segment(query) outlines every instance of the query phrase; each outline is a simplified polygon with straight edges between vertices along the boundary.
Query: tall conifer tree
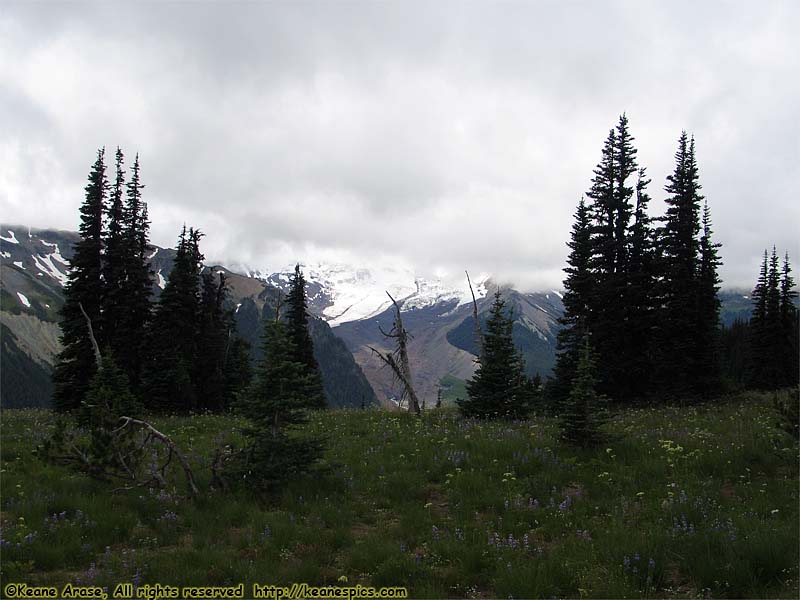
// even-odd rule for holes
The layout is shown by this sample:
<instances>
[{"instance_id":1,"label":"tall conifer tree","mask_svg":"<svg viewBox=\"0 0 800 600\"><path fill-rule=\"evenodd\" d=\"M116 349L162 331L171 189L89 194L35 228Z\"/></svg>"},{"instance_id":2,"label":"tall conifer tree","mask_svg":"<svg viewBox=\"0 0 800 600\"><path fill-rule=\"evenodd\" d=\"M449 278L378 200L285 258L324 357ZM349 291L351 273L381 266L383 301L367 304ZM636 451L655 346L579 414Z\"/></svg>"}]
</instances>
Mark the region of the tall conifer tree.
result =
<instances>
[{"instance_id":1,"label":"tall conifer tree","mask_svg":"<svg viewBox=\"0 0 800 600\"><path fill-rule=\"evenodd\" d=\"M769 280L769 269L768 254L765 249L756 285L751 294L753 307L750 322L750 337L748 347L748 367L747 381L749 386L757 388L768 387L769 383L768 363L770 351L767 341L767 322L768 318L767 303Z\"/></svg>"},{"instance_id":2,"label":"tall conifer tree","mask_svg":"<svg viewBox=\"0 0 800 600\"><path fill-rule=\"evenodd\" d=\"M304 365L309 376L308 385L306 392L309 396L311 405L317 408L324 408L326 404L318 362L315 357L313 344L308 327L308 312L305 291L306 283L299 264L297 264L290 285L290 290L286 298L287 310L286 316L288 334L291 338L293 343L293 360Z\"/></svg>"},{"instance_id":3,"label":"tall conifer tree","mask_svg":"<svg viewBox=\"0 0 800 600\"><path fill-rule=\"evenodd\" d=\"M575 220L571 234L571 239L566 245L571 249L567 260L568 265L564 270L567 276L564 281L563 314L559 321L562 327L557 336L557 357L553 384L550 389L556 403L560 403L567 398L575 372L582 339L586 333L586 326L590 319L589 310L592 287L592 274L590 270L590 263L592 256L591 235L589 210L582 198L574 215Z\"/></svg>"},{"instance_id":4,"label":"tall conifer tree","mask_svg":"<svg viewBox=\"0 0 800 600\"><path fill-rule=\"evenodd\" d=\"M134 392L139 389L143 362L146 354L145 339L141 332L147 330L152 316L152 273L150 269L148 256L149 232L148 208L141 191L144 187L140 179L140 163L138 153L131 169L131 177L126 189L125 224L124 234L126 249L125 281L123 285L126 309L123 316L121 325L122 339L126 340L125 347L118 350L120 364L127 372Z\"/></svg>"},{"instance_id":5,"label":"tall conifer tree","mask_svg":"<svg viewBox=\"0 0 800 600\"><path fill-rule=\"evenodd\" d=\"M784 257L780 287L780 309L781 327L783 331L783 365L785 376L785 384L789 386L797 386L800 375L800 355L798 351L798 344L800 340L800 331L798 315L798 310L795 304L795 300L798 295L795 289L795 283L791 275L788 252Z\"/></svg>"},{"instance_id":6,"label":"tall conifer tree","mask_svg":"<svg viewBox=\"0 0 800 600\"><path fill-rule=\"evenodd\" d=\"M623 113L615 129L611 130L603 148L601 161L596 168L591 188L587 195L593 202L591 207L592 223L592 271L595 283L592 290L590 320L587 326L597 353L597 358L600 389L619 398L629 398L632 394L626 365L618 360L619 352L626 347L629 337L625 315L626 298L629 288L630 221L634 213L633 198L636 189L629 184L630 177L638 171L637 154L628 126L627 116Z\"/></svg>"},{"instance_id":7,"label":"tall conifer tree","mask_svg":"<svg viewBox=\"0 0 800 600\"><path fill-rule=\"evenodd\" d=\"M627 391L631 398L640 401L651 392L652 352L652 341L656 326L654 316L656 248L651 218L647 212L650 199L646 189L651 180L646 178L645 169L640 168L636 188L636 199L635 220L631 229L628 268L628 282L624 305L624 321L627 332L620 353L627 372Z\"/></svg>"},{"instance_id":8,"label":"tall conifer tree","mask_svg":"<svg viewBox=\"0 0 800 600\"><path fill-rule=\"evenodd\" d=\"M719 339L720 331L719 327L720 301L718 297L719 285L718 268L721 263L718 254L719 244L712 241L712 234L710 212L706 202L703 209L699 256L699 269L697 285L697 319L694 338L696 350L694 381L695 389L701 396L708 397L719 391L721 383L720 370Z\"/></svg>"},{"instance_id":9,"label":"tall conifer tree","mask_svg":"<svg viewBox=\"0 0 800 600\"><path fill-rule=\"evenodd\" d=\"M249 379L249 372L243 363L227 365L241 360L240 347L237 343L236 323L233 317L233 311L227 307L228 293L227 280L223 272L214 273L210 268L202 274L198 329L197 356L193 362L194 368L193 380L198 393L198 404L201 409L220 412L229 408L233 392L243 387L241 382L231 378L234 371L239 372L243 379Z\"/></svg>"},{"instance_id":10,"label":"tall conifer tree","mask_svg":"<svg viewBox=\"0 0 800 600\"><path fill-rule=\"evenodd\" d=\"M199 409L197 391L192 378L193 366L197 353L198 318L200 310L199 279L203 257L199 250L199 240L202 234L197 230L184 227L179 240L175 259L168 281L159 299L152 322L149 338L150 349L146 372L142 375L145 380L146 401L153 409L188 411Z\"/></svg>"},{"instance_id":11,"label":"tall conifer tree","mask_svg":"<svg viewBox=\"0 0 800 600\"><path fill-rule=\"evenodd\" d=\"M105 247L103 270L103 281L102 318L104 335L100 343L106 350L110 350L114 356L118 348L123 346L129 341L121 339L119 329L126 302L124 286L126 278L125 268L127 250L124 237L124 155L118 146L115 157L115 177L106 211L107 225L104 237Z\"/></svg>"},{"instance_id":12,"label":"tall conifer tree","mask_svg":"<svg viewBox=\"0 0 800 600\"><path fill-rule=\"evenodd\" d=\"M660 309L660 334L657 343L659 353L658 362L660 392L669 396L682 397L694 394L693 376L698 369L694 330L697 323L698 269L700 218L700 203L704 198L699 194L700 186L693 140L684 131L681 135L675 157L676 163L674 173L667 177L666 191L671 195L665 200L667 208L659 238L662 248L661 254Z\"/></svg>"},{"instance_id":13,"label":"tall conifer tree","mask_svg":"<svg viewBox=\"0 0 800 600\"><path fill-rule=\"evenodd\" d=\"M78 408L83 400L96 369L95 355L90 338L84 311L91 321L97 335L102 339L101 320L101 299L103 295L102 275L103 265L102 251L103 245L103 216L108 189L104 156L104 149L100 149L88 178L85 200L81 207L80 240L76 243L64 292L65 301L61 311L61 341L63 348L59 355L53 376L54 384L54 404L57 410L68 411Z\"/></svg>"}]
</instances>

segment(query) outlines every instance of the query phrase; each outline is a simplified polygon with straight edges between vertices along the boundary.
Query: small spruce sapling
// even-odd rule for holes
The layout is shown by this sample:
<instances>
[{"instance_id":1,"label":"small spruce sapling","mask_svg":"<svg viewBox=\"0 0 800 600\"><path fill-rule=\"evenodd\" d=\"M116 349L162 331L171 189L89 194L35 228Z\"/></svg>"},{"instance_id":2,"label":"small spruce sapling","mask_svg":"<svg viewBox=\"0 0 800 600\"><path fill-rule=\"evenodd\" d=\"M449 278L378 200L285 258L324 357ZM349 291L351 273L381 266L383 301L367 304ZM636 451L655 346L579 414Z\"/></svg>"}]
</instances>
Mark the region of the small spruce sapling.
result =
<instances>
[{"instance_id":1,"label":"small spruce sapling","mask_svg":"<svg viewBox=\"0 0 800 600\"><path fill-rule=\"evenodd\" d=\"M595 446L605 441L605 436L601 429L605 419L605 399L597 394L596 388L597 384L595 361L587 335L581 344L575 376L561 416L561 424L562 439L570 445L585 447Z\"/></svg>"}]
</instances>

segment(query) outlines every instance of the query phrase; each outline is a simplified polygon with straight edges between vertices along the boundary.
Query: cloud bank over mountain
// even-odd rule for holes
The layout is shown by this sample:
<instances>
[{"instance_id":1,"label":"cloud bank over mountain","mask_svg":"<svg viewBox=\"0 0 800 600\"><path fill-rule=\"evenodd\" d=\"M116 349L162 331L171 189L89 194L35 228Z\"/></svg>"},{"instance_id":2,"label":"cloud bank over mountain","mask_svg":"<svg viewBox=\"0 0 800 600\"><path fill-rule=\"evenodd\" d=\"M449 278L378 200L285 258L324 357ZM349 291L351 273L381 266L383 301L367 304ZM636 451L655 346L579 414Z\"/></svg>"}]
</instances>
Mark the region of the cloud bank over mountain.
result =
<instances>
[{"instance_id":1,"label":"cloud bank over mountain","mask_svg":"<svg viewBox=\"0 0 800 600\"><path fill-rule=\"evenodd\" d=\"M456 281L466 268L514 281L522 289L551 289L560 285L573 209L588 186L605 136L621 111L627 111L642 165L647 166L656 214L681 129L695 134L701 175L725 263L721 271L725 285L752 285L764 245L774 243L796 255L800 207L795 199L793 175L800 160L799 43L792 25L800 16L796 2L753 4L632 3L404 4L173 3L142 6L9 3L0 18L0 211L4 222L75 229L86 176L97 147L121 145L129 159L140 152L155 244L172 245L183 222L209 232L202 245L210 260L281 267L293 261L393 265Z\"/></svg>"}]
</instances>

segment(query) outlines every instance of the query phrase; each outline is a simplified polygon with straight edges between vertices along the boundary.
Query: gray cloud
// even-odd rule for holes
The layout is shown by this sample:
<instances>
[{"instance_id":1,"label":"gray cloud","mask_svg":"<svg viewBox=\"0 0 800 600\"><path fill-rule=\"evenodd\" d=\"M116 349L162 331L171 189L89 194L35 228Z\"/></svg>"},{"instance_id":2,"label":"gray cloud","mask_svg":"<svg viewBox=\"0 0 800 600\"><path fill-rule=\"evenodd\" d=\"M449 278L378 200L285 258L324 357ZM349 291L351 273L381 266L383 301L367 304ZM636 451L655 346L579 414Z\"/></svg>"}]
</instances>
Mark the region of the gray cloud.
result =
<instances>
[{"instance_id":1,"label":"gray cloud","mask_svg":"<svg viewBox=\"0 0 800 600\"><path fill-rule=\"evenodd\" d=\"M156 243L171 246L183 221L206 230L203 248L209 259L277 268L294 260L402 261L423 272L485 271L533 289L560 285L574 206L588 186L605 136L621 112L627 111L643 165L647 166L657 213L679 133L684 128L696 135L702 182L722 248L724 284L752 286L762 248L773 243L797 256L800 213L791 181L800 161L799 50L793 25L800 15L796 3L635 3L403 3L176 3L139 5L6 3L0 19L0 204L3 221L75 229L86 175L97 147L121 145L130 160L139 151Z\"/></svg>"}]
</instances>

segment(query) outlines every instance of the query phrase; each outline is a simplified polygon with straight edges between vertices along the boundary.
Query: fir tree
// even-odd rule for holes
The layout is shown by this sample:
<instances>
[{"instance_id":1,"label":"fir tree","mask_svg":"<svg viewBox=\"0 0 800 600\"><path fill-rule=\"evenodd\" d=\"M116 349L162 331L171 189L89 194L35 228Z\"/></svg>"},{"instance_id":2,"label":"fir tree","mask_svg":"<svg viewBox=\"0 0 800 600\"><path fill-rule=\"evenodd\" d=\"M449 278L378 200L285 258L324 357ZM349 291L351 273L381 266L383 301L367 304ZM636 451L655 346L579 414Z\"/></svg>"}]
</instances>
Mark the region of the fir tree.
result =
<instances>
[{"instance_id":1,"label":"fir tree","mask_svg":"<svg viewBox=\"0 0 800 600\"><path fill-rule=\"evenodd\" d=\"M251 385L253 375L250 354L250 344L235 333L229 339L226 354L224 372L224 389L223 406L225 410L229 410L235 403L240 394Z\"/></svg>"},{"instance_id":2,"label":"fir tree","mask_svg":"<svg viewBox=\"0 0 800 600\"><path fill-rule=\"evenodd\" d=\"M487 321L482 354L477 358L478 367L472 379L467 382L468 399L457 401L462 414L468 417L520 419L526 417L532 409L532 398L524 371L524 362L514 346L512 338L513 317L504 315L505 304L498 289Z\"/></svg>"},{"instance_id":3,"label":"fir tree","mask_svg":"<svg viewBox=\"0 0 800 600\"><path fill-rule=\"evenodd\" d=\"M192 378L193 366L197 351L198 320L200 308L199 283L202 255L199 250L199 240L202 234L198 230L184 228L180 237L175 259L168 281L159 299L152 322L149 339L150 353L147 369L144 374L146 397L152 409L190 411L199 409L197 393Z\"/></svg>"},{"instance_id":4,"label":"fir tree","mask_svg":"<svg viewBox=\"0 0 800 600\"><path fill-rule=\"evenodd\" d=\"M798 323L797 310L793 303L796 294L787 255L781 270L775 247L770 255L765 251L758 281L752 294L753 308L750 324L751 333L749 348L749 359L748 382L750 386L759 389L772 390L791 385L796 385L798 377L797 347L798 331Z\"/></svg>"},{"instance_id":5,"label":"fir tree","mask_svg":"<svg viewBox=\"0 0 800 600\"><path fill-rule=\"evenodd\" d=\"M651 390L652 354L652 340L656 325L654 321L655 269L656 258L654 233L652 227L652 220L647 211L650 198L646 190L650 180L646 178L645 169L640 168L636 188L636 201L635 220L631 229L627 289L624 305L624 321L627 332L620 353L627 372L626 385L626 392L630 397L641 401Z\"/></svg>"},{"instance_id":6,"label":"fir tree","mask_svg":"<svg viewBox=\"0 0 800 600\"><path fill-rule=\"evenodd\" d=\"M659 237L662 246L660 272L660 335L657 341L659 353L657 364L660 372L659 383L662 393L670 396L685 397L694 393L693 376L700 369L694 339L694 329L697 323L698 269L700 218L700 202L704 199L699 193L700 187L693 140L684 132L680 135L674 173L667 177L666 191L671 195L666 199L667 210Z\"/></svg>"},{"instance_id":7,"label":"fir tree","mask_svg":"<svg viewBox=\"0 0 800 600\"><path fill-rule=\"evenodd\" d=\"M550 388L550 394L557 404L567 399L576 368L581 341L585 335L586 325L589 321L589 306L593 282L590 264L592 253L589 209L582 198L575 213L575 220L571 234L571 239L567 244L570 250L565 271L567 276L564 282L565 291L562 300L564 308L563 314L559 321L562 327L557 336L557 358L554 373L555 377Z\"/></svg>"},{"instance_id":8,"label":"fir tree","mask_svg":"<svg viewBox=\"0 0 800 600\"><path fill-rule=\"evenodd\" d=\"M728 389L742 389L748 384L749 355L748 346L751 335L751 330L749 322L743 319L737 319L729 326L723 326L720 331L720 346L722 375Z\"/></svg>"},{"instance_id":9,"label":"fir tree","mask_svg":"<svg viewBox=\"0 0 800 600\"><path fill-rule=\"evenodd\" d=\"M102 322L105 335L100 344L116 354L117 349L125 345L129 341L121 339L119 329L122 316L125 311L125 291L123 287L126 279L125 268L127 248L125 247L124 230L123 198L125 185L123 164L124 158L122 151L117 147L115 158L115 179L112 187L106 212L107 226L104 237L105 247L103 270Z\"/></svg>"},{"instance_id":10,"label":"fir tree","mask_svg":"<svg viewBox=\"0 0 800 600\"><path fill-rule=\"evenodd\" d=\"M695 344L695 371L693 379L695 391L704 397L708 397L719 391L721 384L719 354L719 326L720 302L718 295L720 281L717 272L720 262L718 255L719 244L713 242L709 207L706 202L703 209L702 222L702 235L700 239L699 262L699 270L697 284L697 310L694 340Z\"/></svg>"},{"instance_id":11,"label":"fir tree","mask_svg":"<svg viewBox=\"0 0 800 600\"><path fill-rule=\"evenodd\" d=\"M783 333L783 364L785 380L785 385L797 387L800 374L800 356L798 352L798 344L800 340L800 321L795 301L798 295L795 289L795 283L791 275L788 252L784 257L780 287L780 312L781 326Z\"/></svg>"},{"instance_id":12,"label":"fir tree","mask_svg":"<svg viewBox=\"0 0 800 600\"><path fill-rule=\"evenodd\" d=\"M266 321L263 338L263 360L257 369L254 381L239 403L239 411L251 424L244 430L247 440L244 455L245 459L242 476L248 485L258 488L271 488L282 481L311 468L321 454L321 443L317 440L297 436L297 427L307 422L309 409L316 408L315 400L307 394L312 378L305 364L294 360L296 350L287 325L281 321L278 309L275 319Z\"/></svg>"},{"instance_id":13,"label":"fir tree","mask_svg":"<svg viewBox=\"0 0 800 600\"><path fill-rule=\"evenodd\" d=\"M226 410L229 406L234 393L241 388L242 383L232 378L237 371L240 377L249 379L248 366L240 362L228 366L228 361L235 363L242 360L242 345L237 343L238 338L232 310L226 307L228 292L227 280L223 272L217 272L217 278L211 269L202 274L202 281L199 313L197 355L194 361L195 369L193 379L195 388L198 392L198 404L201 409L219 412Z\"/></svg>"},{"instance_id":14,"label":"fir tree","mask_svg":"<svg viewBox=\"0 0 800 600\"><path fill-rule=\"evenodd\" d=\"M764 360L765 364L763 368L764 378L762 385L763 389L776 389L783 387L785 377L783 352L785 348L784 341L784 333L781 320L780 293L780 280L779 259L774 246L769 261L766 300L766 318L765 325L762 331L763 336Z\"/></svg>"},{"instance_id":15,"label":"fir tree","mask_svg":"<svg viewBox=\"0 0 800 600\"><path fill-rule=\"evenodd\" d=\"M597 354L600 387L619 398L629 398L632 394L629 385L631 381L625 362L619 360L620 353L624 351L630 339L625 311L627 296L629 289L629 262L631 229L630 222L634 212L632 200L636 189L628 183L631 176L638 171L635 148L628 127L627 116L623 114L614 130L610 132L603 149L601 161L596 168L591 188L587 195L593 202L591 207L592 225L592 252L591 269L594 281L590 298L590 308L587 328L591 331Z\"/></svg>"},{"instance_id":16,"label":"fir tree","mask_svg":"<svg viewBox=\"0 0 800 600\"><path fill-rule=\"evenodd\" d=\"M748 347L749 361L747 380L749 386L759 389L769 386L769 374L766 370L768 366L770 350L766 338L768 314L767 309L767 300L769 280L768 276L769 272L768 254L765 249L759 274L756 285L751 294L753 306L750 322L750 335Z\"/></svg>"},{"instance_id":17,"label":"fir tree","mask_svg":"<svg viewBox=\"0 0 800 600\"><path fill-rule=\"evenodd\" d=\"M560 425L563 439L571 445L585 447L594 446L604 441L605 437L601 428L604 421L604 399L596 394L597 382L595 362L589 341L588 335L582 340L575 377L573 379L569 395L562 412Z\"/></svg>"},{"instance_id":18,"label":"fir tree","mask_svg":"<svg viewBox=\"0 0 800 600\"><path fill-rule=\"evenodd\" d=\"M123 211L124 277L121 283L122 310L119 317L114 354L120 366L128 375L132 390L139 393L141 385L141 379L144 357L147 352L146 339L142 332L147 331L152 317L152 304L150 299L152 292L152 274L149 267L147 254L149 225L146 202L142 199L141 192L143 186L140 181L140 164L138 154L131 169L131 179L126 185L126 200Z\"/></svg>"},{"instance_id":19,"label":"fir tree","mask_svg":"<svg viewBox=\"0 0 800 600\"><path fill-rule=\"evenodd\" d=\"M290 290L286 298L287 310L287 328L294 349L293 360L304 365L309 376L309 386L306 391L313 406L317 408L326 408L326 399L323 389L319 366L314 354L314 346L309 332L307 303L305 291L306 283L299 264L297 264L290 285Z\"/></svg>"},{"instance_id":20,"label":"fir tree","mask_svg":"<svg viewBox=\"0 0 800 600\"><path fill-rule=\"evenodd\" d=\"M61 310L61 341L63 348L59 355L53 376L54 386L54 405L58 411L68 411L78 408L83 400L96 369L95 357L85 318L81 311L81 306L93 324L101 324L101 299L103 295L102 275L103 215L108 189L104 159L104 149L100 149L88 178L85 200L80 209L81 221L79 231L81 239L76 244L70 264L69 277L64 290L64 304Z\"/></svg>"}]
</instances>

